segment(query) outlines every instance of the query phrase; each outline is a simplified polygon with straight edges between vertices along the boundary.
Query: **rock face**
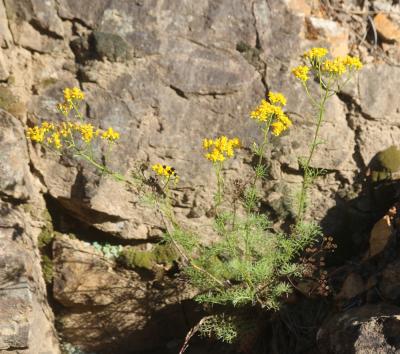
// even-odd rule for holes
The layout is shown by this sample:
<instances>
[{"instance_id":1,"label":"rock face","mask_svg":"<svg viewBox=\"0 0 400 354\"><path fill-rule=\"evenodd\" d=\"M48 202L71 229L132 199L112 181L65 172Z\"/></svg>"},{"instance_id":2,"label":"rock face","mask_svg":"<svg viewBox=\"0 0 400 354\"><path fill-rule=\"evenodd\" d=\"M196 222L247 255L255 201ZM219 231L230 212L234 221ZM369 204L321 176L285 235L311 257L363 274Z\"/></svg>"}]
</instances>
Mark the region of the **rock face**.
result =
<instances>
[{"instance_id":1,"label":"rock face","mask_svg":"<svg viewBox=\"0 0 400 354\"><path fill-rule=\"evenodd\" d=\"M343 314L338 314L330 319L320 329L317 336L318 346L321 354L347 353L366 354L381 353L379 354L396 353L400 350L400 343L398 339L400 328L400 309L394 306L386 305L368 305L348 311Z\"/></svg>"},{"instance_id":2,"label":"rock face","mask_svg":"<svg viewBox=\"0 0 400 354\"><path fill-rule=\"evenodd\" d=\"M53 244L54 280L53 291L56 300L62 304L64 308L58 319L64 340L91 351L103 352L106 347L108 352L129 353L133 351L147 350L172 340L182 338L185 334L189 327L185 306L183 300L190 298L190 292L184 289L183 284L165 277L161 280L151 280L143 281L138 273L121 269L117 270L115 262L107 259L90 245L66 235L57 236ZM173 322L173 326L166 325Z\"/></svg>"},{"instance_id":3,"label":"rock face","mask_svg":"<svg viewBox=\"0 0 400 354\"><path fill-rule=\"evenodd\" d=\"M0 350L34 353L57 353L57 342L41 273L37 238L46 221L41 212L54 203L60 220L53 221L61 231L70 232L77 223L79 237L90 229L92 234L117 241L145 244L159 239L165 229L157 213L141 204L139 196L125 186L103 176L82 161L63 158L25 141L24 129L43 120L59 120L54 106L61 98L61 90L67 86L80 86L88 98L83 109L92 123L100 127L112 126L122 134L121 142L108 156L98 147L95 152L109 167L127 175L137 165L161 162L175 166L181 177L180 185L175 191L177 218L191 228L212 236L212 221L207 214L216 185L215 179L201 149L201 138L224 134L239 136L247 146L260 137L259 129L247 116L268 90L281 91L288 97L288 112L295 123L287 134L271 141L269 172L271 179L265 183L265 203L280 219L291 215L291 197L300 184L298 157L306 155L314 124L313 111L300 86L292 77L290 68L300 63L299 54L312 46L328 46L336 54L346 54L352 43L349 28L302 0L222 0L218 1L108 0L87 1L69 0L2 0L0 6L0 110L0 125L0 197L1 201L0 242L0 309L11 309L0 313ZM54 297L59 310L60 333L65 340L91 351L104 346L141 349L171 340L178 333L170 333L164 319L173 318L183 329L180 297L170 292L176 284L172 282L161 289L153 288L135 272L121 271L83 242L62 236L54 241ZM313 167L326 169L328 173L313 192L310 215L336 227L341 210L327 213L338 201L352 199L357 190L358 177L366 175L366 168L377 153L400 143L399 102L395 88L400 84L400 68L377 61L366 66L350 85L330 101L321 135L324 142L312 162ZM242 178L251 172L248 150L243 149L225 172L228 178ZM356 201L347 215L364 221L370 217L372 207ZM359 222L345 222L341 235L354 248L351 226ZM360 49L363 59L372 59ZM391 292L387 283L381 290ZM347 291L349 297L358 291Z\"/></svg>"},{"instance_id":4,"label":"rock face","mask_svg":"<svg viewBox=\"0 0 400 354\"><path fill-rule=\"evenodd\" d=\"M46 291L41 272L40 259L36 246L41 224L39 214L44 208L44 203L39 194L39 189L29 170L29 161L26 143L21 122L6 112L0 110L0 157L1 174L0 181L1 190L0 195L0 310L0 353L38 353L42 354L59 353L57 336L53 324L53 315L47 303Z\"/></svg>"}]
</instances>

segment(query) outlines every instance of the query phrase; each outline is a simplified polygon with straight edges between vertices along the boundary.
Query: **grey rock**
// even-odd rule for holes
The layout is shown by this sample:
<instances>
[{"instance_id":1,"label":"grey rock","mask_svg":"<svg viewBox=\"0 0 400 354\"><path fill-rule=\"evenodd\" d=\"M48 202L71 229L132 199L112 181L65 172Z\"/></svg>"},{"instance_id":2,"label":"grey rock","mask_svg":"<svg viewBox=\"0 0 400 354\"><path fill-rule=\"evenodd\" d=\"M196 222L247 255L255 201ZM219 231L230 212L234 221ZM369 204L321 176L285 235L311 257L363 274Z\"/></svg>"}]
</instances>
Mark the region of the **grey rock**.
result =
<instances>
[{"instance_id":1,"label":"grey rock","mask_svg":"<svg viewBox=\"0 0 400 354\"><path fill-rule=\"evenodd\" d=\"M7 66L6 67L6 62L5 60L2 52L0 52L0 81L5 81L7 80L9 76L9 72Z\"/></svg>"},{"instance_id":2,"label":"grey rock","mask_svg":"<svg viewBox=\"0 0 400 354\"><path fill-rule=\"evenodd\" d=\"M2 216L0 228L0 352L29 354L34 353L59 353L58 340L53 325L53 315L47 303L46 290L41 275L40 259L35 248L35 240L41 229L34 226L35 221L31 213L27 212L28 207L17 207L12 204L0 201L0 208ZM31 211L38 210L38 206L31 205Z\"/></svg>"},{"instance_id":3,"label":"grey rock","mask_svg":"<svg viewBox=\"0 0 400 354\"><path fill-rule=\"evenodd\" d=\"M398 300L400 297L400 288L399 284L400 278L400 261L395 261L388 264L383 271L381 276L381 280L379 284L379 288L381 292L382 296L383 296L387 299L394 301Z\"/></svg>"},{"instance_id":4,"label":"grey rock","mask_svg":"<svg viewBox=\"0 0 400 354\"><path fill-rule=\"evenodd\" d=\"M321 354L340 354L344 353L367 354L384 354L391 353L396 354L400 352L400 343L398 339L400 328L400 309L391 305L381 304L379 305L367 305L344 312L329 318L322 326L319 330L317 336L318 349Z\"/></svg>"},{"instance_id":5,"label":"grey rock","mask_svg":"<svg viewBox=\"0 0 400 354\"><path fill-rule=\"evenodd\" d=\"M111 0L99 0L95 2L90 2L75 0L63 0L59 2L58 13L61 18L66 19L72 20L77 19L83 22L86 26L93 27L99 22L106 8L110 7Z\"/></svg>"},{"instance_id":6,"label":"grey rock","mask_svg":"<svg viewBox=\"0 0 400 354\"><path fill-rule=\"evenodd\" d=\"M25 272L24 266L20 259L14 256L9 256L1 258L0 265L0 306L1 310L0 315L0 350L20 349L24 349L28 348L32 314L32 296L26 280L23 276Z\"/></svg>"},{"instance_id":7,"label":"grey rock","mask_svg":"<svg viewBox=\"0 0 400 354\"><path fill-rule=\"evenodd\" d=\"M28 200L33 190L31 176L29 170L29 160L24 131L21 122L5 111L0 109L0 136L1 150L0 159L0 192L15 199Z\"/></svg>"},{"instance_id":8,"label":"grey rock","mask_svg":"<svg viewBox=\"0 0 400 354\"><path fill-rule=\"evenodd\" d=\"M359 81L360 103L363 113L369 117L382 123L397 125L400 118L400 102L398 99L397 92L388 88L400 86L400 68L391 66L386 64L381 64L379 65L369 65L363 68L359 74Z\"/></svg>"},{"instance_id":9,"label":"grey rock","mask_svg":"<svg viewBox=\"0 0 400 354\"><path fill-rule=\"evenodd\" d=\"M8 47L12 42L12 36L9 29L8 25L8 21L5 8L3 2L0 2L0 47L3 48Z\"/></svg>"},{"instance_id":10,"label":"grey rock","mask_svg":"<svg viewBox=\"0 0 400 354\"><path fill-rule=\"evenodd\" d=\"M112 62L129 60L132 56L131 49L124 39L117 35L112 33L108 33L104 32L94 31L93 33L94 49L96 53L99 58L106 58Z\"/></svg>"},{"instance_id":11,"label":"grey rock","mask_svg":"<svg viewBox=\"0 0 400 354\"><path fill-rule=\"evenodd\" d=\"M64 34L64 28L61 20L58 16L56 7L57 7L55 0L49 0L45 1L39 0L21 0L19 1L5 0L5 5L7 10L8 18L14 22L24 21L29 23L40 31L47 32L48 35L61 38Z\"/></svg>"},{"instance_id":12,"label":"grey rock","mask_svg":"<svg viewBox=\"0 0 400 354\"><path fill-rule=\"evenodd\" d=\"M90 245L81 241L72 239L67 234L56 237L53 247L53 251L55 271L53 291L56 299L63 304L66 308L58 319L65 340L74 344L87 351L97 351L106 347L110 350L118 348L118 352L123 353L148 349L184 334L186 329L182 310L184 305L179 303L193 295L179 285L175 281L166 279L158 281L142 281L138 273L117 268L115 262L107 259ZM167 321L173 321L174 325L170 330L164 326ZM113 333L113 336L105 336L104 333Z\"/></svg>"}]
</instances>

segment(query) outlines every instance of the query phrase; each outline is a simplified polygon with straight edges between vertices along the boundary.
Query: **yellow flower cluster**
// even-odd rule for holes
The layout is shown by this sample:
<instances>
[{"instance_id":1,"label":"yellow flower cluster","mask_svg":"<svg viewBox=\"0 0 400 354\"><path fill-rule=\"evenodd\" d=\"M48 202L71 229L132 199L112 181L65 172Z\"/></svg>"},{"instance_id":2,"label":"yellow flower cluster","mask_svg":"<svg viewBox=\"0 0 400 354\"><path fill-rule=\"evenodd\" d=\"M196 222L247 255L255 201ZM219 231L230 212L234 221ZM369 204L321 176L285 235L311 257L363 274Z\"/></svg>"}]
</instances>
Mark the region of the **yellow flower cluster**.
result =
<instances>
[{"instance_id":1,"label":"yellow flower cluster","mask_svg":"<svg viewBox=\"0 0 400 354\"><path fill-rule=\"evenodd\" d=\"M118 132L114 131L112 127L111 127L106 130L106 131L102 133L101 138L109 141L112 142L119 139L120 138L120 134Z\"/></svg>"},{"instance_id":2,"label":"yellow flower cluster","mask_svg":"<svg viewBox=\"0 0 400 354\"><path fill-rule=\"evenodd\" d=\"M35 142L48 144L57 149L61 149L63 146L63 139L69 141L69 145L74 142L73 135L78 134L82 141L88 144L92 141L94 137L98 137L100 135L102 139L113 142L119 138L119 133L114 131L111 127L104 131L99 129L95 129L93 125L88 123L83 123L63 122L58 125L44 121L40 126L35 126L27 130L27 138Z\"/></svg>"},{"instance_id":3,"label":"yellow flower cluster","mask_svg":"<svg viewBox=\"0 0 400 354\"><path fill-rule=\"evenodd\" d=\"M208 152L204 155L206 159L210 160L214 163L218 162L222 162L228 158L234 157L234 150L241 147L240 140L236 137L232 139L229 139L225 136L220 136L214 140L205 138L203 141L203 149Z\"/></svg>"},{"instance_id":4,"label":"yellow flower cluster","mask_svg":"<svg viewBox=\"0 0 400 354\"><path fill-rule=\"evenodd\" d=\"M336 75L340 76L346 72L346 67L340 57L337 57L332 60L327 60L323 62L322 67L322 72L334 75Z\"/></svg>"},{"instance_id":5,"label":"yellow flower cluster","mask_svg":"<svg viewBox=\"0 0 400 354\"><path fill-rule=\"evenodd\" d=\"M322 71L325 73L339 76L342 75L348 71L360 70L363 66L363 65L358 57L353 57L348 55L343 57L337 57L332 60L327 60L323 63L322 67Z\"/></svg>"},{"instance_id":6,"label":"yellow flower cluster","mask_svg":"<svg viewBox=\"0 0 400 354\"><path fill-rule=\"evenodd\" d=\"M288 116L283 112L282 106L286 105L286 99L284 95L280 93L274 92L270 92L268 96L270 103L263 99L260 104L255 110L250 113L250 117L260 122L264 122L271 121L272 133L276 136L278 136L292 125L292 123Z\"/></svg>"},{"instance_id":7,"label":"yellow flower cluster","mask_svg":"<svg viewBox=\"0 0 400 354\"><path fill-rule=\"evenodd\" d=\"M307 58L312 62L320 60L328 54L328 50L325 48L316 47L309 50L303 54L303 57Z\"/></svg>"},{"instance_id":8,"label":"yellow flower cluster","mask_svg":"<svg viewBox=\"0 0 400 354\"><path fill-rule=\"evenodd\" d=\"M68 116L68 115L73 108L75 103L75 102L82 101L85 97L83 92L78 88L76 87L72 87L74 88L65 88L63 91L64 98L64 102L62 103L58 103L56 107L57 107L58 111L64 115L64 116Z\"/></svg>"},{"instance_id":9,"label":"yellow flower cluster","mask_svg":"<svg viewBox=\"0 0 400 354\"><path fill-rule=\"evenodd\" d=\"M347 55L341 60L343 60L343 64L350 70L359 70L364 66L358 57L354 57Z\"/></svg>"},{"instance_id":10,"label":"yellow flower cluster","mask_svg":"<svg viewBox=\"0 0 400 354\"><path fill-rule=\"evenodd\" d=\"M310 70L317 71L321 71L325 75L334 77L338 77L348 72L356 71L361 69L363 65L358 57L346 56L339 56L332 59L322 59L328 54L328 50L325 48L320 48L316 47L309 50L303 54L303 57L309 60L309 65L301 65L292 69L292 73L293 73L295 77L304 83L309 79L308 75Z\"/></svg>"},{"instance_id":11,"label":"yellow flower cluster","mask_svg":"<svg viewBox=\"0 0 400 354\"><path fill-rule=\"evenodd\" d=\"M292 69L292 72L296 78L303 82L305 82L309 79L308 75L310 68L306 66L301 65Z\"/></svg>"},{"instance_id":12,"label":"yellow flower cluster","mask_svg":"<svg viewBox=\"0 0 400 354\"><path fill-rule=\"evenodd\" d=\"M173 178L175 183L177 183L179 179L179 177L176 172L174 168L170 166L166 165L162 165L159 163L152 165L152 169L157 175L165 177L166 177L168 181L169 179Z\"/></svg>"},{"instance_id":13,"label":"yellow flower cluster","mask_svg":"<svg viewBox=\"0 0 400 354\"><path fill-rule=\"evenodd\" d=\"M285 106L287 101L285 96L281 93L277 92L269 92L268 96L270 103L275 104L279 104L283 106Z\"/></svg>"},{"instance_id":14,"label":"yellow flower cluster","mask_svg":"<svg viewBox=\"0 0 400 354\"><path fill-rule=\"evenodd\" d=\"M78 87L74 87L72 88L65 88L63 91L64 96L64 100L67 102L76 101L80 101L84 99L84 94Z\"/></svg>"}]
</instances>

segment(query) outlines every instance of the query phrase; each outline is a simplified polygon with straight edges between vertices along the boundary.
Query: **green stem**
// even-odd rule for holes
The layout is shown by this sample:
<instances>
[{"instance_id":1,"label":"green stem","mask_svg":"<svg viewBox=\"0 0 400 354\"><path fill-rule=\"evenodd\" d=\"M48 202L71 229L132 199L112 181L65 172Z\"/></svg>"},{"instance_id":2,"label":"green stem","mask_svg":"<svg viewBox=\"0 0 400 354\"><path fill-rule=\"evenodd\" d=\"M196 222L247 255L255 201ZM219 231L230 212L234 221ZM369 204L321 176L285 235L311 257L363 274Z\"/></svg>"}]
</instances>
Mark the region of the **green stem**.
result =
<instances>
[{"instance_id":1,"label":"green stem","mask_svg":"<svg viewBox=\"0 0 400 354\"><path fill-rule=\"evenodd\" d=\"M273 116L270 116L263 130L263 140L259 152L258 150L259 155L259 158L256 171L260 171L261 169L262 164L266 146L267 146L268 142L268 134L271 124L272 124ZM258 173L256 172L255 178L252 186L254 187L259 177Z\"/></svg>"},{"instance_id":2,"label":"green stem","mask_svg":"<svg viewBox=\"0 0 400 354\"><path fill-rule=\"evenodd\" d=\"M222 170L222 162L218 162L214 164L214 167L216 171L217 183L217 192L215 196L215 209L216 209L221 205L223 196L223 178L221 174Z\"/></svg>"},{"instance_id":3,"label":"green stem","mask_svg":"<svg viewBox=\"0 0 400 354\"><path fill-rule=\"evenodd\" d=\"M326 88L324 89L325 93L319 105L319 109L317 121L317 125L315 130L313 140L310 146L309 156L306 161L302 167L304 172L302 185L299 200L299 204L296 218L296 222L297 226L303 219L304 215L305 200L307 192L310 182L310 176L309 172L310 164L316 148L318 144L317 141L321 125L323 121L324 115L325 105L328 98L329 90L331 81L329 80ZM320 87L322 88L322 82Z\"/></svg>"}]
</instances>

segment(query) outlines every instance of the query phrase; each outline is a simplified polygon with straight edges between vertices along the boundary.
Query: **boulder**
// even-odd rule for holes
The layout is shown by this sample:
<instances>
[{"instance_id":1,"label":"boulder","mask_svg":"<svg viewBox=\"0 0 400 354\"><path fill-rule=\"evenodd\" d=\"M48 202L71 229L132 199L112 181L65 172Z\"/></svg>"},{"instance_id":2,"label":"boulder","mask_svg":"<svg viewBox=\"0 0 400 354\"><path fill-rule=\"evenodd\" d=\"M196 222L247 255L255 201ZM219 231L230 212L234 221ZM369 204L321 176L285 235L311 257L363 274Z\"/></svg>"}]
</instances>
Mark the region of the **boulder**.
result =
<instances>
[{"instance_id":1,"label":"boulder","mask_svg":"<svg viewBox=\"0 0 400 354\"><path fill-rule=\"evenodd\" d=\"M103 254L87 243L73 238L67 235L56 236L53 246L54 280L53 291L56 300L64 306L58 319L59 329L63 334L63 339L86 351L110 350L118 348L118 353L126 353L143 350L165 345L169 341L183 337L188 329L184 314L186 305L184 300L191 298L192 294L180 283L165 276L162 280L141 279L146 273L125 270L117 266L116 262L106 258ZM173 326L165 325L174 322Z\"/></svg>"},{"instance_id":2,"label":"boulder","mask_svg":"<svg viewBox=\"0 0 400 354\"><path fill-rule=\"evenodd\" d=\"M381 304L377 305L367 305L349 310L343 313L339 313L331 317L322 325L317 334L317 341L319 353L324 354L340 354L344 353L367 354L377 354L398 353L400 349L400 343L399 339L400 329L400 308L390 305Z\"/></svg>"}]
</instances>

